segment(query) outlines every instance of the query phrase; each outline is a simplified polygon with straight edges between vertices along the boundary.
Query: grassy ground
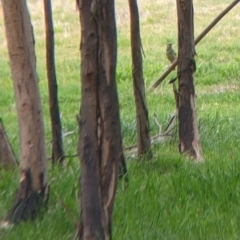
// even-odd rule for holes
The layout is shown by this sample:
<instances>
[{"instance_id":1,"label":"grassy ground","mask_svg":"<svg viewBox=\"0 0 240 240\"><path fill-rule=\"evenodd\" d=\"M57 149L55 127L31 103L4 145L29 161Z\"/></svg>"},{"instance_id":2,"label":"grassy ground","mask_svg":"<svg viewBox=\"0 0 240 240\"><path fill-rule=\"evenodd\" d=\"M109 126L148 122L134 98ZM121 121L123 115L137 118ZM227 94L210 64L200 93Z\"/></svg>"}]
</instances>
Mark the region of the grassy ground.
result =
<instances>
[{"instance_id":1,"label":"grassy ground","mask_svg":"<svg viewBox=\"0 0 240 240\"><path fill-rule=\"evenodd\" d=\"M157 239L177 240L196 239L208 240L223 239L240 239L239 225L240 217L240 152L239 148L240 132L238 125L240 118L239 68L240 62L240 45L238 36L240 15L238 5L197 46L197 60L196 85L198 118L205 163L197 165L187 161L178 154L178 148L176 139L153 147L154 159L150 163L134 159L128 160L130 183L126 190L120 182L116 199L113 228L114 239L152 240ZM62 123L64 132L73 131L75 133L63 139L66 154L75 154L77 146L77 124L75 118L79 111L80 102L79 57L79 48L80 36L78 15L73 1L53 0L56 47L56 61ZM70 158L66 169L62 171L49 165L49 177L51 192L48 213L40 215L35 222L24 223L7 231L0 230L0 240L39 239L49 240L56 239L72 239L75 233L75 228L78 218L78 202L79 159ZM167 1L140 0L139 5L143 46L145 51L144 71L147 90L168 65L165 55L166 43L172 42L177 49L177 30L175 1ZM126 1L116 0L116 7L118 30L118 61L117 76L121 113L121 119L125 145L135 144L136 140L134 108L134 102L132 94L128 7ZM17 156L19 152L18 132L15 105L4 32L2 12L0 12L0 116L3 120L11 143ZM49 119L45 59L44 26L42 0L28 0L35 32L38 71L45 121L47 142L51 139ZM153 120L153 112L157 114L159 120L165 127L175 106L171 87L167 82L176 75L172 73L155 91L147 91L147 96L152 135L157 133L158 129ZM215 0L205 1L195 0L195 36L197 36L230 1L224 0ZM8 172L0 170L0 219L4 218L13 203L18 183L18 171ZM48 143L48 153L50 156L50 147Z\"/></svg>"}]
</instances>

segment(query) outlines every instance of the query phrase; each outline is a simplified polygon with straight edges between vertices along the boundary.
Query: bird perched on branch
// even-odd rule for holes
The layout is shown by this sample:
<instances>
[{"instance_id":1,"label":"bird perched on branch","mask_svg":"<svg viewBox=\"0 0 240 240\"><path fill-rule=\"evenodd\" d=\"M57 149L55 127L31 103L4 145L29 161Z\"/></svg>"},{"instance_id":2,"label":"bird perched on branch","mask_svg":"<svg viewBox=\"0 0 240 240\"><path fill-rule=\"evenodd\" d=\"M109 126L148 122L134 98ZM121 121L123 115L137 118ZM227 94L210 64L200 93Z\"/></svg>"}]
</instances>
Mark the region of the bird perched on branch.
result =
<instances>
[{"instance_id":1,"label":"bird perched on branch","mask_svg":"<svg viewBox=\"0 0 240 240\"><path fill-rule=\"evenodd\" d=\"M171 63L177 58L176 54L172 47L172 43L169 43L167 44L166 55L168 59Z\"/></svg>"}]
</instances>

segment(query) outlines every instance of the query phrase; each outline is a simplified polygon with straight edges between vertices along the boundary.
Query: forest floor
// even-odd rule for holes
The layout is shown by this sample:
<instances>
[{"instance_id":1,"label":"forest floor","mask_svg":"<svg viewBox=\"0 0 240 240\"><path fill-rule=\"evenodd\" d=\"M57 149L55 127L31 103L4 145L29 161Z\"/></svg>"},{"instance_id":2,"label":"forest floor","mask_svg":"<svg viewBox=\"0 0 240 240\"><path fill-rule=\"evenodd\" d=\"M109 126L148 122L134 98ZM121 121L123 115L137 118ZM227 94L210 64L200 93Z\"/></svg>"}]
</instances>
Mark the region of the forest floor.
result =
<instances>
[{"instance_id":1,"label":"forest floor","mask_svg":"<svg viewBox=\"0 0 240 240\"><path fill-rule=\"evenodd\" d=\"M238 125L240 121L240 53L239 30L240 13L239 4L196 46L196 55L197 70L195 75L197 111L201 142L205 161L203 164L196 164L179 155L177 137L153 146L153 160L146 161L135 158L127 159L129 175L129 184L127 189L123 182L119 182L114 211L113 228L113 240L153 240L157 239L176 240L212 240L219 239L236 240L240 238L240 129ZM154 122L153 116L155 112L159 122L165 127L175 109L175 104L171 85L167 83L176 76L176 71L171 73L154 91L148 90L169 64L165 56L166 44L170 41L177 50L177 25L175 1L139 0L142 42L146 57L144 59L144 73L151 131L151 135L157 134L159 129ZM59 99L63 132L74 132L64 138L64 147L66 154L70 156L76 154L78 139L78 128L75 116L79 114L80 100L80 55L79 48L80 38L79 17L74 1L68 0L52 0L54 14L56 67L59 87ZM49 181L51 188L48 211L43 213L33 222L22 223L8 230L0 229L0 240L26 240L30 239L59 240L73 239L79 217L79 181L80 171L78 158L68 157L66 169L53 168L49 161ZM118 55L117 78L121 115L121 120L124 146L136 144L136 125L132 87L128 3L122 0L116 0L116 8L118 39ZM16 156L19 156L18 130L14 97L4 30L3 17L0 5L0 114ZM45 61L45 43L43 6L41 0L29 0L28 4L32 19L35 34L38 76L44 114L48 155L51 156L51 135L49 117L47 83ZM195 37L230 3L226 0L215 0L205 1L195 0L194 4L195 16ZM0 169L0 220L5 218L9 209L13 204L19 180L18 170L8 171Z\"/></svg>"}]
</instances>

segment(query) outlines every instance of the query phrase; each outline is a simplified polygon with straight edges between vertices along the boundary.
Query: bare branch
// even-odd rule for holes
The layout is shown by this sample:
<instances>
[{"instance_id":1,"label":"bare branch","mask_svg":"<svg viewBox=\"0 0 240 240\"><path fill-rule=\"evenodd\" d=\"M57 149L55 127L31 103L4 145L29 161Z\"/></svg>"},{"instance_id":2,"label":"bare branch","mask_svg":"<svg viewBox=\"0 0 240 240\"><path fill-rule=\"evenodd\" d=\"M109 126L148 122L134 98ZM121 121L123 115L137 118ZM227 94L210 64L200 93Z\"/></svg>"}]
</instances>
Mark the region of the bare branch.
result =
<instances>
[{"instance_id":1,"label":"bare branch","mask_svg":"<svg viewBox=\"0 0 240 240\"><path fill-rule=\"evenodd\" d=\"M196 46L215 25L231 10L236 4L240 2L240 0L235 0L230 4L214 19L202 32L194 41L195 45ZM156 88L169 74L172 70L173 71L177 64L177 58L176 60L172 62L172 63L168 68L150 88L150 90L152 90Z\"/></svg>"}]
</instances>

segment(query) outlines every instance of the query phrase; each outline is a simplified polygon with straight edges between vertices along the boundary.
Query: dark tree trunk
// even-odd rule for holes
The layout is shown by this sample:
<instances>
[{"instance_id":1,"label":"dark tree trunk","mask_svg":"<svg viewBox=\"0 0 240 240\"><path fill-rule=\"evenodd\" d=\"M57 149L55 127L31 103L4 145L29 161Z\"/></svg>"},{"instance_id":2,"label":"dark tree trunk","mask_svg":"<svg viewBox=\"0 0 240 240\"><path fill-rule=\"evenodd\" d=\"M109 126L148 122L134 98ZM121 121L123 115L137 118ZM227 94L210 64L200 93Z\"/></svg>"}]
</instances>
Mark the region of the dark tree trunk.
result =
<instances>
[{"instance_id":1,"label":"dark tree trunk","mask_svg":"<svg viewBox=\"0 0 240 240\"><path fill-rule=\"evenodd\" d=\"M114 6L114 1L94 1L84 0L78 3L80 12L81 34L81 71L82 95L79 126L80 130L79 137L79 154L81 162L81 225L79 233L80 239L111 239L111 233L112 215L117 183L119 171L119 166L126 167L125 165L120 165L121 161L125 164L125 160L122 150L122 142L118 100L116 82L116 57L117 53L116 36L116 30Z\"/></svg>"},{"instance_id":2,"label":"dark tree trunk","mask_svg":"<svg viewBox=\"0 0 240 240\"><path fill-rule=\"evenodd\" d=\"M140 33L139 20L139 16L138 9L137 0L129 0L130 15L131 39L132 61L132 68L133 84L135 101L136 109L137 129L138 143L138 155L140 156L147 153L148 154L148 158L152 158L151 147L151 141L149 135L149 128L148 111L145 96L145 87L143 74L142 57L142 49Z\"/></svg>"},{"instance_id":3,"label":"dark tree trunk","mask_svg":"<svg viewBox=\"0 0 240 240\"><path fill-rule=\"evenodd\" d=\"M49 103L51 123L52 133L52 159L53 163L59 162L57 163L63 164L64 158L64 154L62 138L62 130L59 110L58 99L58 89L55 69L54 50L54 33L52 15L51 0L44 0L45 23L46 29L46 61L48 81L49 97Z\"/></svg>"},{"instance_id":4,"label":"dark tree trunk","mask_svg":"<svg viewBox=\"0 0 240 240\"><path fill-rule=\"evenodd\" d=\"M178 93L178 107L179 129L179 149L180 153L185 153L199 162L203 161L202 150L200 142L198 129L197 125L197 121L195 101L196 98L194 84L194 73L196 69L195 61L194 56L195 56L194 35L193 8L192 0L177 0L178 26L178 82L179 86Z\"/></svg>"},{"instance_id":5,"label":"dark tree trunk","mask_svg":"<svg viewBox=\"0 0 240 240\"><path fill-rule=\"evenodd\" d=\"M1 118L0 121L0 164L5 168L14 167L18 166L17 165L16 159L10 144L8 140L6 132L5 132L3 124Z\"/></svg>"},{"instance_id":6,"label":"dark tree trunk","mask_svg":"<svg viewBox=\"0 0 240 240\"><path fill-rule=\"evenodd\" d=\"M116 82L116 71L117 49L117 38L115 16L114 1L108 1L100 0L96 13L96 18L98 26L99 42L98 51L99 79L98 92L100 107L100 120L102 129L100 139L100 150L101 158L100 160L101 192L103 208L105 216L105 223L107 227L105 230L105 238L107 239L111 238L111 232L112 216L119 169L119 163L124 160L125 162L122 150L122 141L118 98Z\"/></svg>"},{"instance_id":7,"label":"dark tree trunk","mask_svg":"<svg viewBox=\"0 0 240 240\"><path fill-rule=\"evenodd\" d=\"M79 152L81 167L81 179L80 183L81 187L81 227L79 236L81 240L90 239L104 239L104 227L102 222L103 214L101 198L99 165L100 163L100 153L98 143L98 114L99 110L98 95L98 81L97 77L98 71L98 54L97 49L98 36L96 20L90 10L92 2L91 0L83 0L79 6L80 13L81 35L81 96L81 105L79 127Z\"/></svg>"},{"instance_id":8,"label":"dark tree trunk","mask_svg":"<svg viewBox=\"0 0 240 240\"><path fill-rule=\"evenodd\" d=\"M116 71L117 49L117 37L115 15L114 0L108 1L100 0L97 6L95 0L94 1L92 12L97 20L98 32L98 67L99 71L98 86L98 91L100 107L100 125L102 129L100 132L100 146L102 155L101 158L110 163L113 159L117 159L120 169L118 170L120 178L127 175L127 168L123 151L120 120L119 111L119 106L116 82ZM105 152L107 152L106 157L109 161L105 159ZM114 147L109 145L114 144ZM111 164L116 164L112 162ZM103 164L101 164L103 169Z\"/></svg>"},{"instance_id":9,"label":"dark tree trunk","mask_svg":"<svg viewBox=\"0 0 240 240\"><path fill-rule=\"evenodd\" d=\"M37 211L42 204L47 202L48 196L47 171L47 159L45 149L44 127L42 110L38 85L38 80L36 72L36 61L34 47L33 31L29 14L25 0L2 0L5 27L12 74L16 103L19 127L20 145L20 182L15 203L6 220L5 225L12 223L17 223L22 220L33 219L36 215Z\"/></svg>"}]
</instances>

